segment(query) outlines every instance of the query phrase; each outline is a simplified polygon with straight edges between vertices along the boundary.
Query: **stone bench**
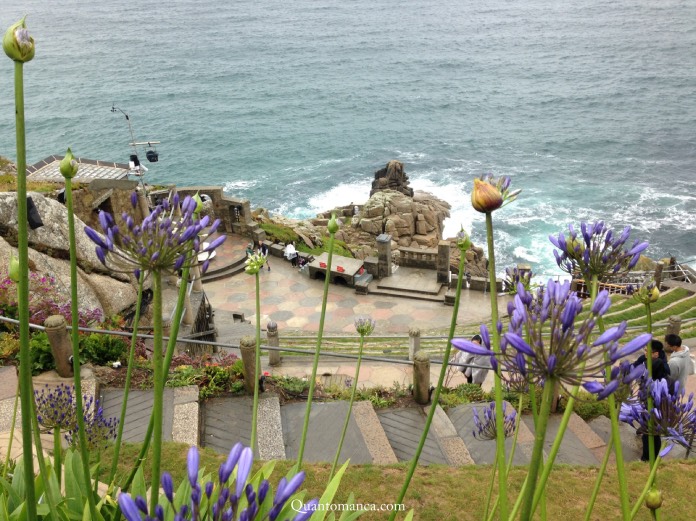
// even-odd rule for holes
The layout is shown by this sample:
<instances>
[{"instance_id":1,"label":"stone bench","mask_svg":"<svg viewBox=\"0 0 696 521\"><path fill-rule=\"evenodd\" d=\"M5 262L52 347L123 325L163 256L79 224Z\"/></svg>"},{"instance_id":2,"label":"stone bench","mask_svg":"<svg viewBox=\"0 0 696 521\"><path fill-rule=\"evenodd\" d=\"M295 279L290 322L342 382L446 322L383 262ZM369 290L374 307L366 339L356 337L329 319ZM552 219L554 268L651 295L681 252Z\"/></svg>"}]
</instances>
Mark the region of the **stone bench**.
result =
<instances>
[{"instance_id":1,"label":"stone bench","mask_svg":"<svg viewBox=\"0 0 696 521\"><path fill-rule=\"evenodd\" d=\"M489 282L488 278L480 277L471 277L469 289L476 291L488 291L489 287ZM503 292L503 283L502 279L496 279L496 293L500 293Z\"/></svg>"}]
</instances>

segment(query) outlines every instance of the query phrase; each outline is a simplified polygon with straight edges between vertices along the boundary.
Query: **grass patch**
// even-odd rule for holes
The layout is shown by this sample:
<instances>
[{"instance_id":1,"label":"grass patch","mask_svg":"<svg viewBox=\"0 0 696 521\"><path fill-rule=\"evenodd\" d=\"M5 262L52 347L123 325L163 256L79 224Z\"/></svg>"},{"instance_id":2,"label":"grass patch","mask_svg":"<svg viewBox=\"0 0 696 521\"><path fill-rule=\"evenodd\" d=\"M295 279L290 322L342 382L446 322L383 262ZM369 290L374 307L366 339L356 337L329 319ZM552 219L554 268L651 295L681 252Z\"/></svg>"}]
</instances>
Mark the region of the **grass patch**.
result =
<instances>
[{"instance_id":1,"label":"grass patch","mask_svg":"<svg viewBox=\"0 0 696 521\"><path fill-rule=\"evenodd\" d=\"M463 466L458 468L433 465L417 469L405 500L406 509L415 508L415 519L422 521L458 521L481 520L484 510L484 484L490 483L491 466ZM384 466L372 465L353 465L348 468L334 500L335 504L345 503L350 493L354 493L356 503L381 505L393 503L397 498L407 470L406 464ZM549 482L547 519L583 519L585 508L597 475L597 468L558 465L554 470ZM695 517L692 499L696 494L696 460L671 460L662 465L658 474L657 483L662 489L664 501L661 511L662 519L673 521L690 521ZM620 519L620 509L615 468L609 466L591 519ZM188 448L185 444L165 443L163 449L162 461L177 485L186 478L186 457ZM320 497L326 485L330 464L306 464L302 466L307 475L304 485L308 498ZM629 493L632 505L641 491L648 474L648 465L635 461L626 465ZM207 449L201 449L201 466L216 475L219 464L227 457ZM128 444L123 448L121 461L128 463L119 465L117 478L121 480L136 457L140 446ZM509 482L513 503L526 474L525 467L516 467L511 470ZM278 461L271 480L274 490L277 483L292 467L294 461ZM109 469L112 452L109 448L102 457L101 476L105 479ZM360 520L382 520L387 518L386 512L366 512ZM649 511L642 507L635 519L645 521L652 519ZM144 465L145 474L149 477L151 465L148 458ZM255 461L254 472L260 467ZM403 520L405 513L396 517Z\"/></svg>"},{"instance_id":2,"label":"grass patch","mask_svg":"<svg viewBox=\"0 0 696 521\"><path fill-rule=\"evenodd\" d=\"M312 248L302 241L299 236L292 228L274 223L261 223L260 226L266 233L269 240L286 244L291 242L295 242L297 251L308 253L317 256L326 251L328 247L328 237L323 237L322 244ZM344 241L334 240L334 254L352 258L354 257Z\"/></svg>"}]
</instances>

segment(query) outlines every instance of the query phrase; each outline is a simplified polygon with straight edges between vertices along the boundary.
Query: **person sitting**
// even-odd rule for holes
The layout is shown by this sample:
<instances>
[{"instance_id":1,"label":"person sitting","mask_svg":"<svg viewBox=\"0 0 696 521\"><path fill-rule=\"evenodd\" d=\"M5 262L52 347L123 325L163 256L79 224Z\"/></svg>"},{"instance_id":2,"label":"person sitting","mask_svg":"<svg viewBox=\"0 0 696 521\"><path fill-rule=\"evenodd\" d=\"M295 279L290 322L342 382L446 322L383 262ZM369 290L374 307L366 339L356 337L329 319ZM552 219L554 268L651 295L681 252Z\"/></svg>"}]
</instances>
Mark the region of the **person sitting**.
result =
<instances>
[{"instance_id":1,"label":"person sitting","mask_svg":"<svg viewBox=\"0 0 696 521\"><path fill-rule=\"evenodd\" d=\"M284 255L291 263L292 267L297 267L297 262L298 254L293 241L285 246Z\"/></svg>"},{"instance_id":2,"label":"person sitting","mask_svg":"<svg viewBox=\"0 0 696 521\"><path fill-rule=\"evenodd\" d=\"M254 253L254 248L252 243L248 243L247 247L246 248L246 256L249 257L253 255Z\"/></svg>"}]
</instances>

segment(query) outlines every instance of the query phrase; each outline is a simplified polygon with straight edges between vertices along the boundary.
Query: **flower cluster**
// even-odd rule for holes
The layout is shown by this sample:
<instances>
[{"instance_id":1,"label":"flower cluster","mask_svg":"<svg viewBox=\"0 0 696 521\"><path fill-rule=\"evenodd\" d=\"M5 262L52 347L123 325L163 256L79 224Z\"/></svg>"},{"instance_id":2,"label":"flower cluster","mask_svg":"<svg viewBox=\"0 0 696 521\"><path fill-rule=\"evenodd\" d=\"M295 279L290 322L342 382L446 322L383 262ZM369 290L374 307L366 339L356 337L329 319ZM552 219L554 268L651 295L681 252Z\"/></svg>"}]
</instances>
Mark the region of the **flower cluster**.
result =
<instances>
[{"instance_id":1,"label":"flower cluster","mask_svg":"<svg viewBox=\"0 0 696 521\"><path fill-rule=\"evenodd\" d=\"M645 346L651 338L651 334L641 334L620 348L618 342L624 334L626 326L625 322L604 332L595 341L591 340L598 319L606 313L611 304L607 291L601 291L592 306L588 317L577 326L576 319L582 310L582 302L574 292L570 292L570 282L558 283L550 279L547 285L532 294L519 285L517 294L509 306L510 322L509 329L501 338L500 353L496 355L491 349L489 333L485 325L481 326L482 346L465 339L453 339L452 344L460 350L474 354L491 356L491 364L494 370L502 369L501 378L506 379L506 373L524 375L530 382L540 384L549 379L558 380L563 387L571 387L594 380L604 369ZM525 331L530 341L525 340Z\"/></svg>"},{"instance_id":2,"label":"flower cluster","mask_svg":"<svg viewBox=\"0 0 696 521\"><path fill-rule=\"evenodd\" d=\"M624 273L632 269L637 263L642 252L648 247L648 243L636 240L630 248L626 250L625 246L630 236L630 226L625 227L622 233L617 236L602 220L591 224L582 222L580 226L580 234L572 225L568 226L568 237L561 233L557 236L550 235L549 239L558 250L554 250L554 256L559 267L564 271L570 274L581 274L586 281L590 281L595 275L600 280L605 280L610 277Z\"/></svg>"},{"instance_id":3,"label":"flower cluster","mask_svg":"<svg viewBox=\"0 0 696 521\"><path fill-rule=\"evenodd\" d=\"M475 210L481 213L489 213L515 200L521 191L519 189L511 192L509 189L511 181L509 177L505 176L495 180L490 173L474 179L474 185L471 195L472 205Z\"/></svg>"},{"instance_id":4,"label":"flower cluster","mask_svg":"<svg viewBox=\"0 0 696 521\"><path fill-rule=\"evenodd\" d=\"M583 384L583 387L589 392L597 395L597 399L601 400L614 393L618 402L622 402L626 401L632 396L635 382L640 382L647 374L647 369L643 363L635 367L627 360L623 360L619 365L612 367L608 381L605 376L604 384L598 381L590 381Z\"/></svg>"},{"instance_id":5,"label":"flower cluster","mask_svg":"<svg viewBox=\"0 0 696 521\"><path fill-rule=\"evenodd\" d=\"M222 235L215 239L206 248L201 248L199 234L209 225L209 217L204 217L200 220L195 217L196 202L188 195L181 204L181 217L174 218L175 210L180 204L178 193L171 200L165 199L144 219L140 225L136 225L132 216L125 212L121 216L121 226L117 225L110 213L102 211L99 215L99 222L104 233L103 237L90 227L85 227L85 232L96 245L96 254L104 265L115 271L132 272L138 277L141 271L177 271L196 262L198 253L211 252L225 241L226 236ZM216 231L221 221L217 219L207 231L211 236ZM131 203L134 211L138 205L137 192L132 192ZM207 270L209 259L202 264L203 273Z\"/></svg>"},{"instance_id":6,"label":"flower cluster","mask_svg":"<svg viewBox=\"0 0 696 521\"><path fill-rule=\"evenodd\" d=\"M112 440L116 438L119 421L117 417L104 417L103 410L100 404L99 400L94 400L94 396L83 396L83 417L87 446L90 451L97 450L104 450ZM65 437L68 443L72 446L77 446L79 441L77 423L75 427L67 433Z\"/></svg>"},{"instance_id":7,"label":"flower cluster","mask_svg":"<svg viewBox=\"0 0 696 521\"><path fill-rule=\"evenodd\" d=\"M245 272L250 275L258 274L265 264L267 259L263 255L259 253L254 253L256 254L249 255L245 262Z\"/></svg>"},{"instance_id":8,"label":"flower cluster","mask_svg":"<svg viewBox=\"0 0 696 521\"><path fill-rule=\"evenodd\" d=\"M505 269L506 277L503 282L505 291L511 295L516 295L519 283L527 291L529 291L531 287L531 279L533 278L533 274L531 270L521 270L516 267L509 267Z\"/></svg>"},{"instance_id":9,"label":"flower cluster","mask_svg":"<svg viewBox=\"0 0 696 521\"><path fill-rule=\"evenodd\" d=\"M268 480L262 479L257 488L251 483L250 476L253 460L252 450L237 443L231 450L225 462L219 466L217 483L211 480L207 481L203 487L199 482L199 455L196 447L190 447L187 459L187 469L190 488L186 493L186 498L175 497L175 488L171 475L165 472L162 476L161 483L165 498L155 508L155 517L148 516L147 501L139 496L134 499L127 493L122 493L118 499L118 504L127 521L161 521L172 518L182 521L227 521L238 520L249 521L265 519L272 521L306 521L311 517L318 502L315 498L295 511L295 501L287 502L298 490L305 478L304 472L300 472L288 480L281 478L274 495ZM231 478L236 467L235 479ZM181 505L178 509L175 504Z\"/></svg>"},{"instance_id":10,"label":"flower cluster","mask_svg":"<svg viewBox=\"0 0 696 521\"><path fill-rule=\"evenodd\" d=\"M375 320L369 317L357 317L354 322L356 330L361 337L363 337L371 335L375 328L376 324Z\"/></svg>"},{"instance_id":11,"label":"flower cluster","mask_svg":"<svg viewBox=\"0 0 696 521\"><path fill-rule=\"evenodd\" d=\"M54 429L61 429L67 431L72 431L76 429L77 423L75 404L74 387L61 383L56 387L50 387L47 383L43 389L34 391L38 423L46 432L50 432Z\"/></svg>"},{"instance_id":12,"label":"flower cluster","mask_svg":"<svg viewBox=\"0 0 696 521\"><path fill-rule=\"evenodd\" d=\"M645 281L642 285L637 288L630 284L626 288L628 294L633 296L634 299L643 304L649 304L657 302L660 296L660 292L654 279L650 279Z\"/></svg>"},{"instance_id":13,"label":"flower cluster","mask_svg":"<svg viewBox=\"0 0 696 521\"><path fill-rule=\"evenodd\" d=\"M673 391L667 381L663 379L654 380L646 378L643 385L638 386L638 392L636 397L622 403L619 416L620 420L633 426L639 434L645 434L659 436L688 448L693 443L696 430L696 409L694 409L693 392L686 398L684 390L679 387L679 383L675 381ZM647 408L648 397L652 397L653 403L652 410Z\"/></svg>"},{"instance_id":14,"label":"flower cluster","mask_svg":"<svg viewBox=\"0 0 696 521\"><path fill-rule=\"evenodd\" d=\"M491 402L483 411L483 418L479 418L479 413L476 407L473 407L473 419L475 427L473 431L473 436L480 440L492 440L496 439L497 432L496 425L495 402ZM505 437L510 437L514 433L517 414L513 407L511 414L506 414L507 402L503 402L502 406L504 421L504 426L503 430Z\"/></svg>"}]
</instances>

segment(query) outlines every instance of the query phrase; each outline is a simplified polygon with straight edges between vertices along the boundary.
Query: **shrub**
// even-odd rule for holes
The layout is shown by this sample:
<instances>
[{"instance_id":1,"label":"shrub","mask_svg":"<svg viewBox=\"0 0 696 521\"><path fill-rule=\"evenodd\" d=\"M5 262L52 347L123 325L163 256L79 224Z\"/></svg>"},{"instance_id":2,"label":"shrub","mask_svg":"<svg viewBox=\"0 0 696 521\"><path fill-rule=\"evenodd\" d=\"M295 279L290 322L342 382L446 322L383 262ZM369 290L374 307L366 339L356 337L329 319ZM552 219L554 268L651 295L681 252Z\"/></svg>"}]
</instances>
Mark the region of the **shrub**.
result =
<instances>
[{"instance_id":1,"label":"shrub","mask_svg":"<svg viewBox=\"0 0 696 521\"><path fill-rule=\"evenodd\" d=\"M81 353L85 360L94 364L103 366L113 362L121 360L129 345L122 338L113 335L93 333L82 338L81 343Z\"/></svg>"},{"instance_id":2,"label":"shrub","mask_svg":"<svg viewBox=\"0 0 696 521\"><path fill-rule=\"evenodd\" d=\"M32 334L30 342L30 351L32 363L32 375L37 375L41 373L55 368L55 361L53 356L48 338L45 332L41 331Z\"/></svg>"},{"instance_id":3,"label":"shrub","mask_svg":"<svg viewBox=\"0 0 696 521\"><path fill-rule=\"evenodd\" d=\"M8 360L14 357L19 351L20 345L18 336L10 332L0 333L0 359L4 360Z\"/></svg>"}]
</instances>

